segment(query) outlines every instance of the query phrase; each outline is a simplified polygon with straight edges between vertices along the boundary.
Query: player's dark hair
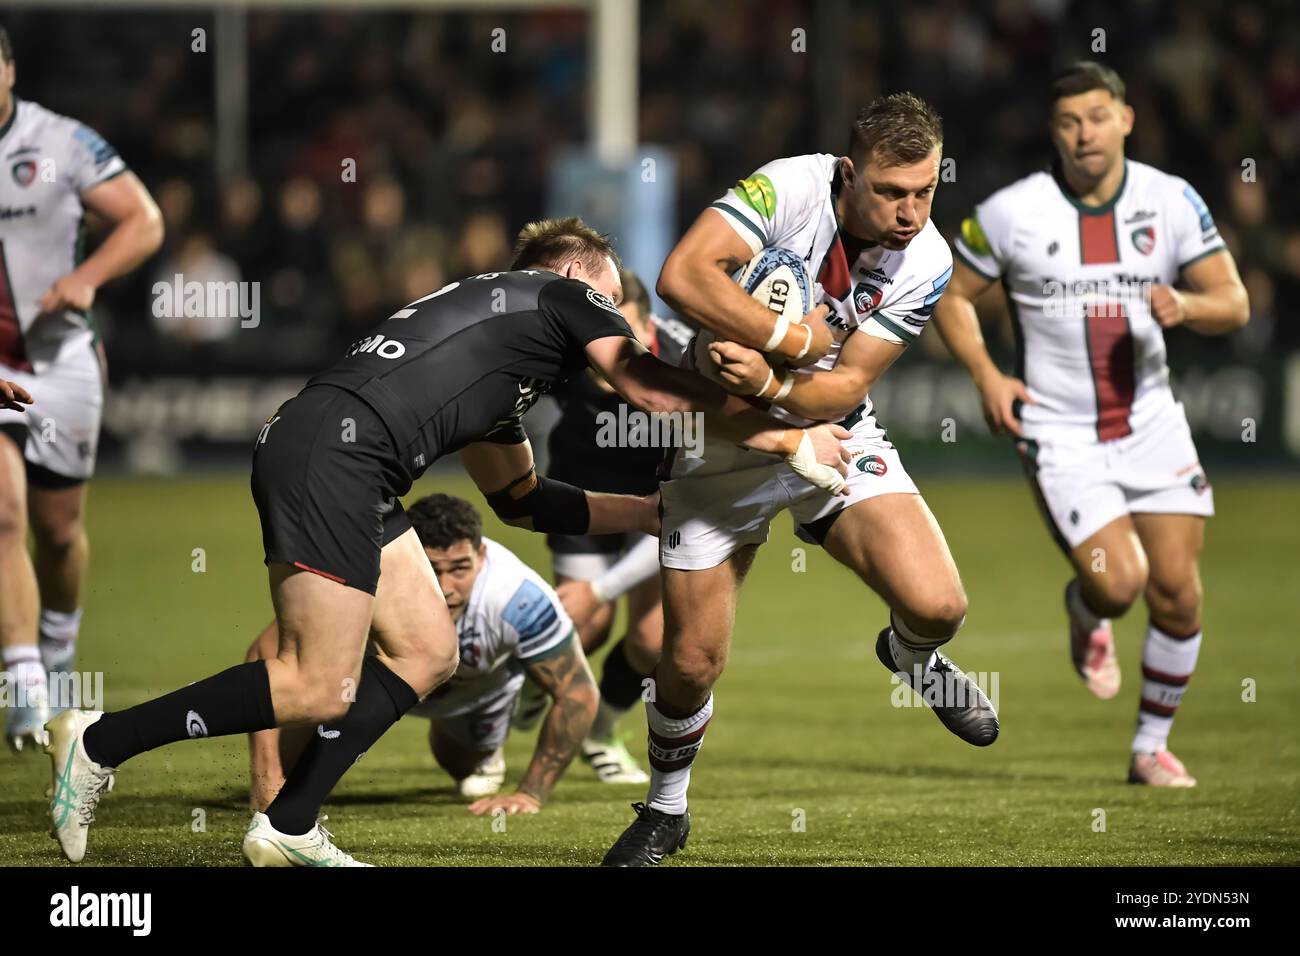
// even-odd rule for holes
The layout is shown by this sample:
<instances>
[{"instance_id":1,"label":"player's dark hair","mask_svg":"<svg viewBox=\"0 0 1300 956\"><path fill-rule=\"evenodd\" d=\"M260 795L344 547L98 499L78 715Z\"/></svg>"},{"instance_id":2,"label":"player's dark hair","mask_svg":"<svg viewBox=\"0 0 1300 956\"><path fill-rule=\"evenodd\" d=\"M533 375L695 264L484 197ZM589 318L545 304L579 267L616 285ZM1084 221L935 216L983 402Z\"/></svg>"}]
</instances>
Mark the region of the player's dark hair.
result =
<instances>
[{"instance_id":1,"label":"player's dark hair","mask_svg":"<svg viewBox=\"0 0 1300 956\"><path fill-rule=\"evenodd\" d=\"M1053 107L1060 99L1099 89L1106 89L1115 100L1121 103L1125 102L1126 88L1124 82L1113 69L1095 61L1076 61L1059 70L1054 76L1050 85L1050 96L1049 105Z\"/></svg>"},{"instance_id":2,"label":"player's dark hair","mask_svg":"<svg viewBox=\"0 0 1300 956\"><path fill-rule=\"evenodd\" d=\"M594 274L601 272L606 257L612 258L616 268L621 268L621 263L608 237L587 225L578 216L559 219L546 219L527 224L520 232L516 240L511 270L515 270L538 266L545 268L557 267L573 258L579 260L585 269Z\"/></svg>"},{"instance_id":3,"label":"player's dark hair","mask_svg":"<svg viewBox=\"0 0 1300 956\"><path fill-rule=\"evenodd\" d=\"M10 38L4 27L0 26L0 61L7 63L13 63L13 51Z\"/></svg>"},{"instance_id":4,"label":"player's dark hair","mask_svg":"<svg viewBox=\"0 0 1300 956\"><path fill-rule=\"evenodd\" d=\"M937 148L942 148L943 138L942 120L935 108L914 94L903 92L878 97L860 112L852 127L849 155L858 168L874 155L886 166L910 165L924 160Z\"/></svg>"},{"instance_id":5,"label":"player's dark hair","mask_svg":"<svg viewBox=\"0 0 1300 956\"><path fill-rule=\"evenodd\" d=\"M636 305L639 316L642 322L650 320L651 306L648 290L638 275L627 268L620 271L620 280L622 288L622 303Z\"/></svg>"},{"instance_id":6,"label":"player's dark hair","mask_svg":"<svg viewBox=\"0 0 1300 956\"><path fill-rule=\"evenodd\" d=\"M424 547L443 550L462 540L469 540L475 551L480 547L482 540L482 521L478 512L468 501L444 494L431 494L420 499L406 509L408 517Z\"/></svg>"}]
</instances>

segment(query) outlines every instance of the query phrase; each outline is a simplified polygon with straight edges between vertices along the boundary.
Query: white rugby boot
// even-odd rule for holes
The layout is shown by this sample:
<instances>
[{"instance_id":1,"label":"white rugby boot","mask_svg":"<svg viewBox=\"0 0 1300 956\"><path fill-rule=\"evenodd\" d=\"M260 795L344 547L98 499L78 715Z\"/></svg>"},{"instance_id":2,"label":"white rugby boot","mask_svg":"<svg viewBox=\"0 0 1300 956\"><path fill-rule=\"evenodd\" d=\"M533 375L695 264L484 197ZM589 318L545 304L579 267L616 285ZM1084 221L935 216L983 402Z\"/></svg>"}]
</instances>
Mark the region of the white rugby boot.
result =
<instances>
[{"instance_id":1,"label":"white rugby boot","mask_svg":"<svg viewBox=\"0 0 1300 956\"><path fill-rule=\"evenodd\" d=\"M59 843L67 859L74 863L83 860L86 850L89 826L94 820L94 812L103 794L113 787L115 768L101 766L90 759L86 753L83 741L85 729L100 719L104 713L97 711L65 710L47 724L48 740L44 749L52 759L53 781L50 797L51 834Z\"/></svg>"},{"instance_id":2,"label":"white rugby boot","mask_svg":"<svg viewBox=\"0 0 1300 956\"><path fill-rule=\"evenodd\" d=\"M313 828L303 835L284 834L275 829L265 813L256 812L242 840L242 852L247 862L254 867L370 867L374 865L360 862L333 844L332 834L321 825L328 817L321 817Z\"/></svg>"}]
</instances>

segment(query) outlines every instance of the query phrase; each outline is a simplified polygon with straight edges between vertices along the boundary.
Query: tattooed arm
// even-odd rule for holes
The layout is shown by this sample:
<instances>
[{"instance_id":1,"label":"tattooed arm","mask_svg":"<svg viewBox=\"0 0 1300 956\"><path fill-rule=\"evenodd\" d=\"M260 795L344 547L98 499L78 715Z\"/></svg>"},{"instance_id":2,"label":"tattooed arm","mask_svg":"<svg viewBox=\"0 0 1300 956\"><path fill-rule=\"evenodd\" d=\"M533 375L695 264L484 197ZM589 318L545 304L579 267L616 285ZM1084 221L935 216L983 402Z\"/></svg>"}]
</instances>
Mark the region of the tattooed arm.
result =
<instances>
[{"instance_id":1,"label":"tattooed arm","mask_svg":"<svg viewBox=\"0 0 1300 956\"><path fill-rule=\"evenodd\" d=\"M542 725L532 759L514 794L483 798L470 805L469 810L477 815L489 814L500 808L511 814L537 812L576 753L582 741L589 731L599 705L599 694L595 680L578 640L571 635L558 655L535 663L528 667L528 673L554 700Z\"/></svg>"}]
</instances>

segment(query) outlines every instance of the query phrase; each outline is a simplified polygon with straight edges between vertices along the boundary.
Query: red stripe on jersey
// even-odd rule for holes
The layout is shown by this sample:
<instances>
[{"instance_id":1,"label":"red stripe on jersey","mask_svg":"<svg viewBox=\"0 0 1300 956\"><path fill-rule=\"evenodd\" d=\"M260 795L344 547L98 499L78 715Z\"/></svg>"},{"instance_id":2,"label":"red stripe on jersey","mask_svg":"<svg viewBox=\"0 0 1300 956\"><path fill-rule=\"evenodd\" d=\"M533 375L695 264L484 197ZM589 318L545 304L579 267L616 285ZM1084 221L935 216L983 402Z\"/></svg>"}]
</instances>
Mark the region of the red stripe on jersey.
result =
<instances>
[{"instance_id":1,"label":"red stripe on jersey","mask_svg":"<svg viewBox=\"0 0 1300 956\"><path fill-rule=\"evenodd\" d=\"M834 242L827 252L820 269L817 280L829 296L838 301L844 301L850 292L850 271L841 239L837 232Z\"/></svg>"},{"instance_id":2,"label":"red stripe on jersey","mask_svg":"<svg viewBox=\"0 0 1300 956\"><path fill-rule=\"evenodd\" d=\"M1084 265L1119 262L1120 258L1115 228L1115 213L1113 208L1107 212L1099 215L1080 215L1080 233L1081 261Z\"/></svg>"},{"instance_id":3,"label":"red stripe on jersey","mask_svg":"<svg viewBox=\"0 0 1300 956\"><path fill-rule=\"evenodd\" d=\"M1129 418L1136 389L1134 346L1126 315L1119 304L1091 306L1085 319L1086 341L1097 403L1097 432L1099 441L1107 441L1131 434Z\"/></svg>"},{"instance_id":4,"label":"red stripe on jersey","mask_svg":"<svg viewBox=\"0 0 1300 956\"><path fill-rule=\"evenodd\" d=\"M25 351L25 343L10 283L3 242L0 242L0 362L14 369L31 372L32 368Z\"/></svg>"}]
</instances>

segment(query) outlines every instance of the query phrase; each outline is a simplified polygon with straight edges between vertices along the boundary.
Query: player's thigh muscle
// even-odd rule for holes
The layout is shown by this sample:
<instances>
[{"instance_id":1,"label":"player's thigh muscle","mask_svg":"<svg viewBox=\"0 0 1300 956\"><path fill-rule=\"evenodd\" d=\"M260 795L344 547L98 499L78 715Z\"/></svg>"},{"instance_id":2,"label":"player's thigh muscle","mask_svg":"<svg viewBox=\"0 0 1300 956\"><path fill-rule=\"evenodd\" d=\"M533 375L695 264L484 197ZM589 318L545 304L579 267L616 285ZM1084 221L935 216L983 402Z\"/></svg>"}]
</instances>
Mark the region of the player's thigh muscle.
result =
<instances>
[{"instance_id":1,"label":"player's thigh muscle","mask_svg":"<svg viewBox=\"0 0 1300 956\"><path fill-rule=\"evenodd\" d=\"M1179 514L1133 514L1133 522L1149 562L1149 573L1146 592L1151 611L1161 617L1160 624L1167 627L1178 625L1179 630L1194 630L1200 626L1199 616L1201 589L1199 570L1199 556L1203 548L1205 519L1199 515ZM1172 616L1179 620L1163 620Z\"/></svg>"},{"instance_id":2,"label":"player's thigh muscle","mask_svg":"<svg viewBox=\"0 0 1300 956\"><path fill-rule=\"evenodd\" d=\"M0 434L0 532L18 536L21 544L21 535L25 535L27 506L26 466L22 449L5 435Z\"/></svg>"},{"instance_id":3,"label":"player's thigh muscle","mask_svg":"<svg viewBox=\"0 0 1300 956\"><path fill-rule=\"evenodd\" d=\"M938 524L923 498L916 494L885 494L861 501L844 510L830 528L823 545L832 556L859 575L909 626L928 634L954 629L965 615L966 598L956 566Z\"/></svg>"},{"instance_id":4,"label":"player's thigh muscle","mask_svg":"<svg viewBox=\"0 0 1300 956\"><path fill-rule=\"evenodd\" d=\"M1070 559L1086 591L1089 602L1098 613L1109 615L1118 614L1140 596L1147 579L1147 557L1131 516L1126 515L1109 523L1070 551Z\"/></svg>"},{"instance_id":5,"label":"player's thigh muscle","mask_svg":"<svg viewBox=\"0 0 1300 956\"><path fill-rule=\"evenodd\" d=\"M725 665L734 625L738 591L757 551L757 545L748 545L741 548L720 565L704 570L687 570L664 568L663 573L665 630L663 652L658 671L660 681L668 683L669 703L686 704L671 697L676 686L689 691L706 691Z\"/></svg>"},{"instance_id":6,"label":"player's thigh muscle","mask_svg":"<svg viewBox=\"0 0 1300 956\"><path fill-rule=\"evenodd\" d=\"M266 663L278 723L331 719L346 712L345 679L358 680L374 601L370 594L319 575L276 562L268 568L279 634L278 656Z\"/></svg>"},{"instance_id":7,"label":"player's thigh muscle","mask_svg":"<svg viewBox=\"0 0 1300 956\"><path fill-rule=\"evenodd\" d=\"M454 672L458 653L456 632L439 585L414 529L408 529L383 548L370 632L381 658L390 669L407 683L422 697Z\"/></svg>"}]
</instances>

